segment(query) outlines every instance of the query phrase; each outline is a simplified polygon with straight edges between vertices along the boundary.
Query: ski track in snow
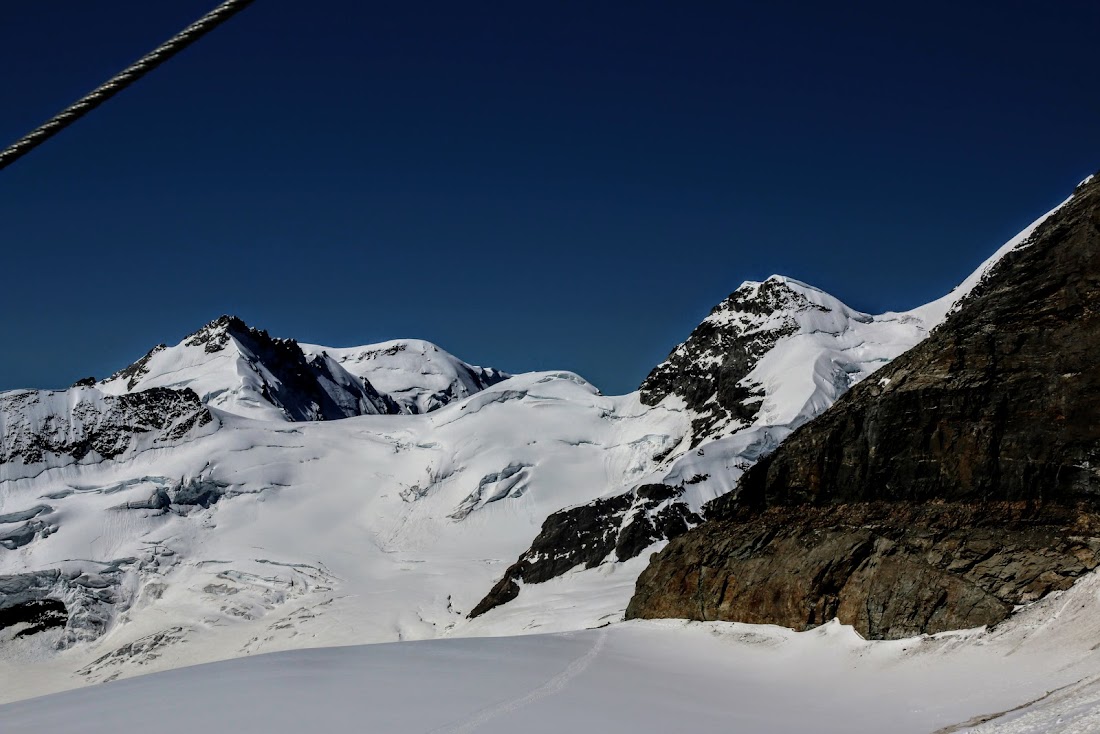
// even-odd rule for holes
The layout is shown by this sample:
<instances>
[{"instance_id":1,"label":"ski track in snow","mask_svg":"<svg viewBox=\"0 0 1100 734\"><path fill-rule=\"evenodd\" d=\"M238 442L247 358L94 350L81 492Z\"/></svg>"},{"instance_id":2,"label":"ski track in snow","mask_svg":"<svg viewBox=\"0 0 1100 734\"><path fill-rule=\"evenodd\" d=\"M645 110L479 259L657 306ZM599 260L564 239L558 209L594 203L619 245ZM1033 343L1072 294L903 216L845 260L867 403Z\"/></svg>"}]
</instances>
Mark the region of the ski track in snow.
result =
<instances>
[{"instance_id":1,"label":"ski track in snow","mask_svg":"<svg viewBox=\"0 0 1100 734\"><path fill-rule=\"evenodd\" d=\"M503 715L515 712L535 702L561 692L572 680L586 671L597 658L607 639L607 632L603 629L591 648L583 655L572 662L560 673L525 695L482 710L463 723L449 725L432 730L429 734L466 734L474 731L490 721Z\"/></svg>"}]
</instances>

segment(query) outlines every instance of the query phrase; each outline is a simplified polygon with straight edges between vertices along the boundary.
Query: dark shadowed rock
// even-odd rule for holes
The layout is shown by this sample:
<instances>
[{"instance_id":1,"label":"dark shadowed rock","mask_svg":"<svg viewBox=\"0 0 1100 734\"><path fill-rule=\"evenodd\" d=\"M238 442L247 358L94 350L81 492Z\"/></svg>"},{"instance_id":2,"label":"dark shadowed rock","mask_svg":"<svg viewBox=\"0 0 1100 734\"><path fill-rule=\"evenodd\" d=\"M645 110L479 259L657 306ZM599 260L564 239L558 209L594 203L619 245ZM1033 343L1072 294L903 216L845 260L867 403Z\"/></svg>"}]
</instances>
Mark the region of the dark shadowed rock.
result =
<instances>
[{"instance_id":1,"label":"dark shadowed rock","mask_svg":"<svg viewBox=\"0 0 1100 734\"><path fill-rule=\"evenodd\" d=\"M693 446L710 436L714 431L731 422L748 424L759 411L761 391L745 384L745 379L761 359L779 340L796 332L799 328L795 316L801 310L825 310L793 288L783 279L774 278L760 283L746 283L715 307L704 321L692 331L687 340L672 351L666 360L651 371L640 387L642 402L653 406L672 394L683 399L687 407L698 415L692 426Z\"/></svg>"},{"instance_id":2,"label":"dark shadowed rock","mask_svg":"<svg viewBox=\"0 0 1100 734\"><path fill-rule=\"evenodd\" d=\"M1097 515L1064 508L1039 510L1024 503L974 504L929 504L877 502L819 507L773 507L738 521L709 521L656 555L639 580L627 617L667 617L777 624L804 630L836 617L870 638L895 638L930 632L995 624L1011 613L1014 605L1037 600L1049 592L1068 588L1078 577L1100 564L1100 524Z\"/></svg>"},{"instance_id":3,"label":"dark shadowed rock","mask_svg":"<svg viewBox=\"0 0 1100 734\"><path fill-rule=\"evenodd\" d=\"M529 549L505 572L504 576L470 613L471 619L518 597L521 583L544 583L577 567L594 568L614 554L614 560L623 561L635 557L657 540L678 536L702 520L683 504L674 501L683 493L683 488L657 484L641 486L629 492L560 511L549 516Z\"/></svg>"},{"instance_id":4,"label":"dark shadowed rock","mask_svg":"<svg viewBox=\"0 0 1100 734\"><path fill-rule=\"evenodd\" d=\"M1006 254L956 311L929 338L847 393L829 410L791 435L776 452L747 471L737 490L706 507L707 522L671 543L640 577L628 617L670 616L775 623L801 629L836 616L869 637L895 637L998 622L1019 605L1066 586L1098 563L1100 492L1100 263L1100 179L1082 184L1072 200L1037 228L1027 243Z\"/></svg>"},{"instance_id":5,"label":"dark shadowed rock","mask_svg":"<svg viewBox=\"0 0 1100 734\"><path fill-rule=\"evenodd\" d=\"M18 604L0 610L0 631L12 627L18 627L15 637L29 636L54 627L64 627L68 619L67 611L63 602L55 599L35 599Z\"/></svg>"}]
</instances>

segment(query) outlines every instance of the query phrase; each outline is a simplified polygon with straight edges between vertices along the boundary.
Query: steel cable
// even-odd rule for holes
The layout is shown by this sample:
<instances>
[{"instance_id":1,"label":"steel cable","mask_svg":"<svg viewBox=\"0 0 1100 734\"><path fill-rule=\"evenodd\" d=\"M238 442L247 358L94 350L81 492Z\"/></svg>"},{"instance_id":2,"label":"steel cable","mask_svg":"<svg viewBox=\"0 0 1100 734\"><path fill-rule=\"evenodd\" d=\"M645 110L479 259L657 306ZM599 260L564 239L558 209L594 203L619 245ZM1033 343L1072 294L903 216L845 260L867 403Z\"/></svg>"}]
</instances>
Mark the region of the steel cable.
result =
<instances>
[{"instance_id":1,"label":"steel cable","mask_svg":"<svg viewBox=\"0 0 1100 734\"><path fill-rule=\"evenodd\" d=\"M254 0L227 0L216 8L76 102L63 110L52 118L0 152L0 169L4 168L112 97L249 5Z\"/></svg>"}]
</instances>

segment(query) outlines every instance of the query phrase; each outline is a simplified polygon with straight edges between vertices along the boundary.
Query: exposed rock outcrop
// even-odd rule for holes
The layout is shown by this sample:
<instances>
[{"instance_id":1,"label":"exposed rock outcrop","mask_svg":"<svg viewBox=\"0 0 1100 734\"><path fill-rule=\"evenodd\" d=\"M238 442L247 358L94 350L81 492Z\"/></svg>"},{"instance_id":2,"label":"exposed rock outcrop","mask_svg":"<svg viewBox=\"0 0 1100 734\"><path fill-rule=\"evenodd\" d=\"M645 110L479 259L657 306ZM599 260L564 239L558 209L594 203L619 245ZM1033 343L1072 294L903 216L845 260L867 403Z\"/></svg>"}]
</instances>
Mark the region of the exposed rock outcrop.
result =
<instances>
[{"instance_id":1,"label":"exposed rock outcrop","mask_svg":"<svg viewBox=\"0 0 1100 734\"><path fill-rule=\"evenodd\" d=\"M627 617L669 617L785 625L799 630L813 627L836 617L869 638L899 638L923 633L996 624L1011 613L1014 605L1035 601L1051 591L1066 589L1080 576L1100 564L1100 524L1095 514L1048 506L1041 511L1024 503L919 505L915 503L878 502L807 507L774 507L739 521L709 521L659 553L641 577Z\"/></svg>"},{"instance_id":2,"label":"exposed rock outcrop","mask_svg":"<svg viewBox=\"0 0 1100 734\"><path fill-rule=\"evenodd\" d=\"M1000 622L1018 605L1070 584L1078 575L1097 566L1100 527L1100 291L1100 179L1090 179L1022 245L1007 253L947 320L929 338L850 391L820 417L793 433L776 452L748 470L736 491L706 507L707 522L671 543L641 576L628 617L674 616L774 623L802 629L836 616L867 636L888 638Z\"/></svg>"},{"instance_id":3,"label":"exposed rock outcrop","mask_svg":"<svg viewBox=\"0 0 1100 734\"><path fill-rule=\"evenodd\" d=\"M684 505L675 501L683 492L683 488L650 483L631 491L554 513L548 517L531 546L505 573L503 577L469 614L472 619L518 597L521 583L544 583L577 567L593 568L611 557L621 562L635 557L656 540L680 535L702 520Z\"/></svg>"},{"instance_id":4,"label":"exposed rock outcrop","mask_svg":"<svg viewBox=\"0 0 1100 734\"><path fill-rule=\"evenodd\" d=\"M149 371L149 363L152 358L167 348L166 344L162 343L154 347L141 358L125 368L116 372L104 380L104 384L116 381L124 382L128 390L133 390L137 387L139 382ZM91 384L83 383L83 386L93 386L96 384L93 378ZM80 381L73 386L82 386Z\"/></svg>"},{"instance_id":5,"label":"exposed rock outcrop","mask_svg":"<svg viewBox=\"0 0 1100 734\"><path fill-rule=\"evenodd\" d=\"M87 458L111 459L138 448L168 445L194 435L213 421L212 416L193 391L155 388L131 394L107 395L95 389L82 387L63 391L23 390L0 394L0 479L17 478L44 468L83 461Z\"/></svg>"},{"instance_id":6,"label":"exposed rock outcrop","mask_svg":"<svg viewBox=\"0 0 1100 734\"><path fill-rule=\"evenodd\" d=\"M830 307L808 296L817 290L786 278L774 277L762 282L747 282L715 307L703 322L693 330L686 341L676 347L666 360L652 370L640 387L642 402L653 406L670 395L678 395L697 416L693 422L693 444L697 444L727 424L747 425L755 418L760 409L763 390L746 379L762 357L770 351L778 341L799 331L799 315L805 311L830 314ZM841 317L870 321L872 317L851 311L838 302Z\"/></svg>"}]
</instances>

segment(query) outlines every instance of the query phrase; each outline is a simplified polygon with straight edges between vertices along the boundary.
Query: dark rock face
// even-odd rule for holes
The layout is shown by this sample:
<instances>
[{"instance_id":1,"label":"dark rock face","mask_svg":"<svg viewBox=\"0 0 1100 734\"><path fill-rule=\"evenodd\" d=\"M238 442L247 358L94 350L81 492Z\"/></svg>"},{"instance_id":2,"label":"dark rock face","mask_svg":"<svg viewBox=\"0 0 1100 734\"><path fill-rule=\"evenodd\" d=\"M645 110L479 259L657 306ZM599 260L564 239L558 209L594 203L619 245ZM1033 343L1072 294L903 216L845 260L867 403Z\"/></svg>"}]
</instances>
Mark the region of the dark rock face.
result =
<instances>
[{"instance_id":1,"label":"dark rock face","mask_svg":"<svg viewBox=\"0 0 1100 734\"><path fill-rule=\"evenodd\" d=\"M659 552L640 579L626 617L667 617L777 624L804 630L836 617L870 638L900 638L923 633L995 624L1009 615L1014 605L1033 601L1050 592L1067 588L1080 576L1100 564L1100 523L1097 515L1065 509L1037 511L1024 503L925 505L883 502L817 507L775 507L737 521L705 523Z\"/></svg>"},{"instance_id":2,"label":"dark rock face","mask_svg":"<svg viewBox=\"0 0 1100 734\"><path fill-rule=\"evenodd\" d=\"M138 436L149 435L154 442L175 441L214 420L193 391L156 388L136 393L113 396L78 387L70 407L69 393L54 393L43 391L19 391L6 394L0 400L0 424L4 429L0 438L0 465L19 463L30 465L61 457L79 461L94 452L104 459L114 458L131 448Z\"/></svg>"},{"instance_id":3,"label":"dark rock face","mask_svg":"<svg viewBox=\"0 0 1100 734\"><path fill-rule=\"evenodd\" d=\"M683 488L659 484L642 485L634 490L635 500L628 515L618 529L615 551L617 561L625 561L638 556L643 551L657 541L674 538L687 532L689 528L700 523L702 519L684 504L675 500L683 494Z\"/></svg>"},{"instance_id":4,"label":"dark rock face","mask_svg":"<svg viewBox=\"0 0 1100 734\"><path fill-rule=\"evenodd\" d=\"M676 616L775 623L803 629L836 616L869 637L891 637L999 622L1014 606L1065 586L1098 564L1100 493L1100 330L1100 179L1082 184L1071 201L1037 228L1027 244L1008 253L948 320L926 340L847 393L831 409L790 436L775 453L749 469L736 490L706 507L707 522L668 545L640 578L628 617Z\"/></svg>"},{"instance_id":5,"label":"dark rock face","mask_svg":"<svg viewBox=\"0 0 1100 734\"><path fill-rule=\"evenodd\" d=\"M700 416L693 421L693 447L731 421L739 425L751 422L759 410L760 391L742 382L762 358L781 339L798 331L795 314L806 309L825 310L779 279L770 279L761 283L746 283L713 309L706 319L692 331L687 340L672 351L666 361L654 368L640 386L642 402L652 406L672 394L682 397L688 407Z\"/></svg>"},{"instance_id":6,"label":"dark rock face","mask_svg":"<svg viewBox=\"0 0 1100 734\"><path fill-rule=\"evenodd\" d=\"M642 486L630 492L560 511L549 516L531 546L505 573L503 577L469 615L471 619L516 598L520 589L519 583L542 583L562 575L580 565L590 569L600 565L613 553L619 562L635 557L657 540L681 534L702 520L683 504L674 501L683 493L683 488L657 484Z\"/></svg>"}]
</instances>

